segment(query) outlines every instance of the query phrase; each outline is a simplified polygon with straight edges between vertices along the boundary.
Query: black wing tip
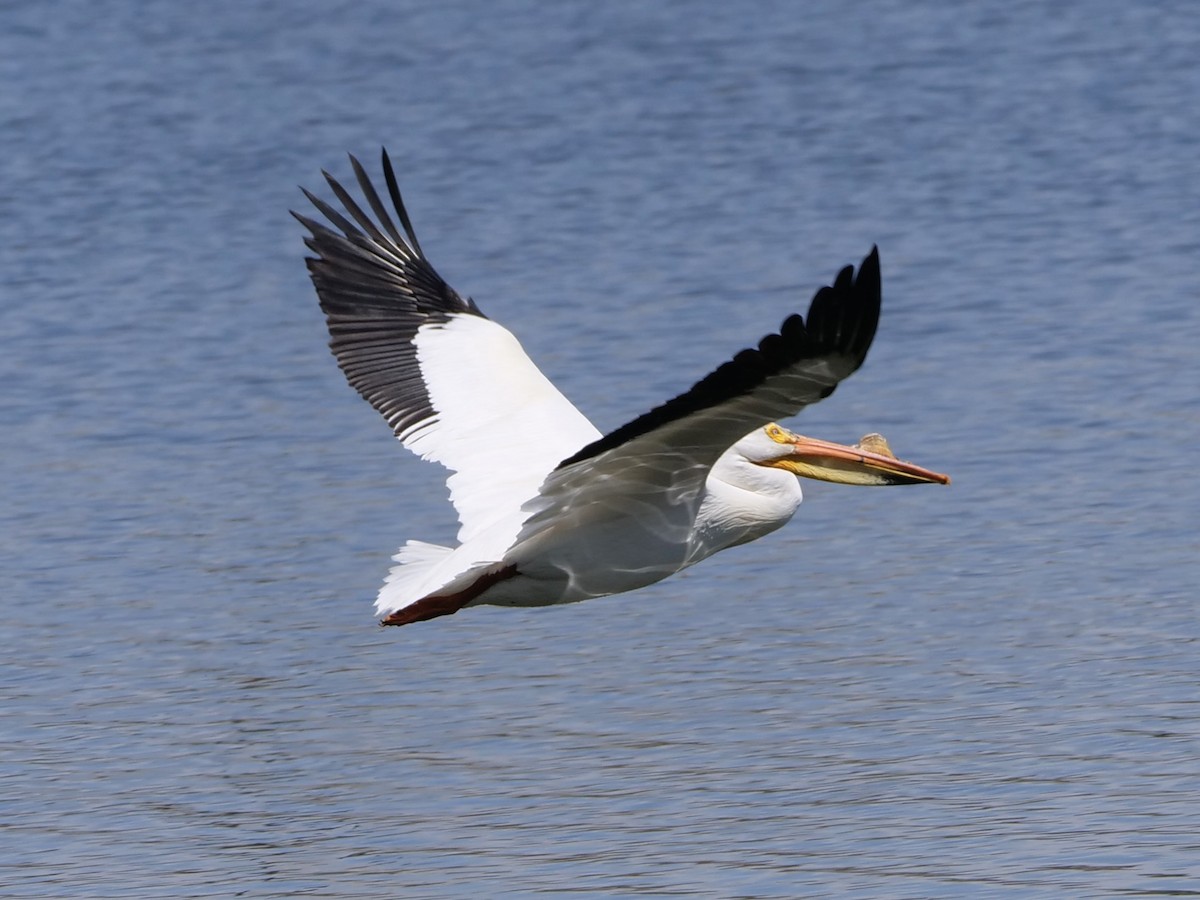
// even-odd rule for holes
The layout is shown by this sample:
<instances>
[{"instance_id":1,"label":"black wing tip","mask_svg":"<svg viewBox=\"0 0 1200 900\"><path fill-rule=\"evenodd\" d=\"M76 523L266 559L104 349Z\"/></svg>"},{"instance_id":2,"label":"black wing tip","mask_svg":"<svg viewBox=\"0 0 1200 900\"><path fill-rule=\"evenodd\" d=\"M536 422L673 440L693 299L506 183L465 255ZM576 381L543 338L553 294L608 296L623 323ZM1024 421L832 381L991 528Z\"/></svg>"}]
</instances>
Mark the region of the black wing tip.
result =
<instances>
[{"instance_id":1,"label":"black wing tip","mask_svg":"<svg viewBox=\"0 0 1200 900\"><path fill-rule=\"evenodd\" d=\"M877 329L882 305L882 293L881 270L877 244L873 244L870 252L861 263L854 281L854 313L859 317L851 330L853 335L851 349L857 358L859 366L864 361Z\"/></svg>"},{"instance_id":2,"label":"black wing tip","mask_svg":"<svg viewBox=\"0 0 1200 900\"><path fill-rule=\"evenodd\" d=\"M878 248L874 243L871 250L859 265L858 273L855 280L856 285L861 282L866 282L877 294L881 294L881 269Z\"/></svg>"},{"instance_id":3,"label":"black wing tip","mask_svg":"<svg viewBox=\"0 0 1200 900\"><path fill-rule=\"evenodd\" d=\"M854 371L864 361L876 331L880 314L882 295L878 245L873 245L871 251L863 258L856 273L851 265L843 267L831 284L817 291L810 306L807 318L807 329L818 344L830 351L844 354L852 360Z\"/></svg>"},{"instance_id":4,"label":"black wing tip","mask_svg":"<svg viewBox=\"0 0 1200 900\"><path fill-rule=\"evenodd\" d=\"M313 234L304 243L318 258L318 267L329 262L331 278L317 285L318 293L337 290L337 281L359 288L364 278L373 278L375 268L386 283L394 282L397 268L427 314L466 313L487 318L472 299L463 298L450 288L432 266L420 245L400 192L392 160L385 147L381 147L380 160L388 194L403 231L397 229L380 195L357 156L351 152L347 155L367 209L363 208L341 181L323 168L319 170L338 201L335 206L301 185L300 190L326 221L315 220L292 210L292 215Z\"/></svg>"},{"instance_id":5,"label":"black wing tip","mask_svg":"<svg viewBox=\"0 0 1200 900\"><path fill-rule=\"evenodd\" d=\"M421 259L426 259L424 252L417 238L401 194L394 168L386 147L381 146L380 153L380 162L389 195L410 244L412 248Z\"/></svg>"},{"instance_id":6,"label":"black wing tip","mask_svg":"<svg viewBox=\"0 0 1200 900\"><path fill-rule=\"evenodd\" d=\"M308 230L315 237L324 234L333 234L328 225L322 222L294 209L288 209L289 214ZM298 185L299 189L318 211L324 212L323 207L328 206L302 185ZM313 238L305 237L306 243Z\"/></svg>"},{"instance_id":7,"label":"black wing tip","mask_svg":"<svg viewBox=\"0 0 1200 900\"><path fill-rule=\"evenodd\" d=\"M353 175L375 218L366 215L342 182L323 167L318 170L348 217L302 185L298 186L306 199L349 239L365 235L374 241L411 254L422 261L428 262L417 238L400 193L392 162L385 148L381 148L381 164L390 199L404 229L404 238L397 232L386 209L381 202L365 167L354 153L347 153ZM307 228L311 221L291 211Z\"/></svg>"}]
</instances>

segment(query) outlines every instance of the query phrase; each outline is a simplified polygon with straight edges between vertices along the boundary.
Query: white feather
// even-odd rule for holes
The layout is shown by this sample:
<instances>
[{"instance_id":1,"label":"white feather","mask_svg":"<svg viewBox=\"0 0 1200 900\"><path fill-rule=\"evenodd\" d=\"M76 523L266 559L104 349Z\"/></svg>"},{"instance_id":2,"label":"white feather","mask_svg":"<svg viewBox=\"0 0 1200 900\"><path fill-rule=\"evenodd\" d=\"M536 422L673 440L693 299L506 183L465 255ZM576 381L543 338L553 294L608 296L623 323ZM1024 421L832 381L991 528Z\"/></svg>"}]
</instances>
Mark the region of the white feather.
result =
<instances>
[{"instance_id":1,"label":"white feather","mask_svg":"<svg viewBox=\"0 0 1200 900\"><path fill-rule=\"evenodd\" d=\"M531 361L516 338L500 324L475 315L455 315L443 324L421 326L414 340L422 375L437 417L407 439L406 445L420 456L441 463L454 473L446 481L462 526L457 539L464 544L495 527L499 518L519 511L521 504L535 496L545 477L565 459L601 434L554 386Z\"/></svg>"},{"instance_id":2,"label":"white feather","mask_svg":"<svg viewBox=\"0 0 1200 900\"><path fill-rule=\"evenodd\" d=\"M514 542L526 516L521 508L558 464L601 434L553 385L530 360L516 338L502 326L476 315L455 315L445 323L421 326L413 342L435 416L406 436L403 444L423 458L441 463L453 472L446 481L461 524L458 536L460 546L437 555L410 552L411 541L396 556L397 563L377 595L375 612L384 616L442 588L479 564L499 561ZM532 433L541 436L537 443L528 441Z\"/></svg>"}]
</instances>

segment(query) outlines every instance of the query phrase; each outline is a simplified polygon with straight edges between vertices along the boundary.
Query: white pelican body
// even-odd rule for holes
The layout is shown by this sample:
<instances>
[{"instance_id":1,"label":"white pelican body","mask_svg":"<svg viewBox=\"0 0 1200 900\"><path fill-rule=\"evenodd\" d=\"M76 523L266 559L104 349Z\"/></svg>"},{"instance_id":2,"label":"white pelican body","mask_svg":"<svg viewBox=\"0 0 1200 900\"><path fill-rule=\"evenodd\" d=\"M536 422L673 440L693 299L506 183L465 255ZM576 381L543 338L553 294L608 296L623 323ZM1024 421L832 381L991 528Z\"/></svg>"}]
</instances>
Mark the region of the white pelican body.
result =
<instances>
[{"instance_id":1,"label":"white pelican body","mask_svg":"<svg viewBox=\"0 0 1200 900\"><path fill-rule=\"evenodd\" d=\"M309 269L329 325L332 350L351 384L384 415L405 447L452 470L447 484L462 525L453 549L412 540L402 547L375 604L383 624L402 624L445 615L469 605L539 606L573 602L648 586L725 548L763 536L788 522L803 500L797 475L853 484L947 483L947 477L895 459L877 435L852 448L798 436L772 422L824 397L862 363L875 331L881 302L877 251L865 258L856 278L849 266L814 298L806 324L799 315L674 399L604 436L537 370L514 336L449 287L425 259L403 205L387 153L382 156L389 194L406 235L402 237L358 161L350 161L375 218L368 216L332 177L324 176L351 218L304 192L340 233L297 214L311 232Z\"/></svg>"}]
</instances>

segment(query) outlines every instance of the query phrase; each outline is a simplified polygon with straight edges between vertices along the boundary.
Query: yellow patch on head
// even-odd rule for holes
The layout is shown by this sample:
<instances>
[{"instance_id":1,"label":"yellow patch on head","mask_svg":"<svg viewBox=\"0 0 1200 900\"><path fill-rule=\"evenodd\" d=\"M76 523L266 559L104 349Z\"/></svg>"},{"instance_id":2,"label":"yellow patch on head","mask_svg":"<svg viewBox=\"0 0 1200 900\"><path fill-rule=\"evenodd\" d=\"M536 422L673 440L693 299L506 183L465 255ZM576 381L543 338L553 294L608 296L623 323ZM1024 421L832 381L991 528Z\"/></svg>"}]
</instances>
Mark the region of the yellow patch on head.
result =
<instances>
[{"instance_id":1,"label":"yellow patch on head","mask_svg":"<svg viewBox=\"0 0 1200 900\"><path fill-rule=\"evenodd\" d=\"M770 423L764 427L765 433L774 441L781 444L791 443L796 438L788 430L775 423Z\"/></svg>"}]
</instances>

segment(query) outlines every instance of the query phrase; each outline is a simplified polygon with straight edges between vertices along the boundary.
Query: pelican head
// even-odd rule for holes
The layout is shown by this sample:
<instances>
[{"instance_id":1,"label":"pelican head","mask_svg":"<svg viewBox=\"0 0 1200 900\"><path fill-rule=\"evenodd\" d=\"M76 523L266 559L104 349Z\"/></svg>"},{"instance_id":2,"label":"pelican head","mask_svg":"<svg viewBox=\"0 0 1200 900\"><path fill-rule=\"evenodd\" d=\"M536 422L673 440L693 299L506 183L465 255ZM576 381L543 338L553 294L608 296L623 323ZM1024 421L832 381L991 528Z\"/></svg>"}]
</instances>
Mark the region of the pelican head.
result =
<instances>
[{"instance_id":1,"label":"pelican head","mask_svg":"<svg viewBox=\"0 0 1200 900\"><path fill-rule=\"evenodd\" d=\"M801 477L843 484L873 486L929 483L950 484L949 476L897 459L882 435L869 433L853 447L794 434L774 422L740 440L735 447L747 460L761 466L783 469Z\"/></svg>"}]
</instances>

